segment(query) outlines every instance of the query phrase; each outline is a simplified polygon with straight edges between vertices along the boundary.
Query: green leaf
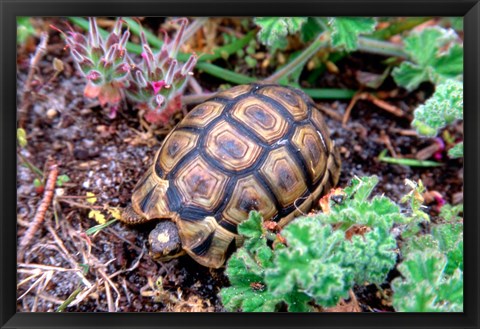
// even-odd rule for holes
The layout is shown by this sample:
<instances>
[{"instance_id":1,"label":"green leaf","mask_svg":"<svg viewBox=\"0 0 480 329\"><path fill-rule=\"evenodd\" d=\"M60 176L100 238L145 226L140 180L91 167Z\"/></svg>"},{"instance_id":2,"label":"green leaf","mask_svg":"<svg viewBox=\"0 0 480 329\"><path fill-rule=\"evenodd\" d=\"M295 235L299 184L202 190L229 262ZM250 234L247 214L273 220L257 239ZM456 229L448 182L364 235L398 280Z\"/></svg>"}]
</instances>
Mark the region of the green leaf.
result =
<instances>
[{"instance_id":1,"label":"green leaf","mask_svg":"<svg viewBox=\"0 0 480 329\"><path fill-rule=\"evenodd\" d=\"M64 185L66 183L70 181L70 179L68 175L64 174L57 177L56 185L60 187Z\"/></svg>"},{"instance_id":2,"label":"green leaf","mask_svg":"<svg viewBox=\"0 0 480 329\"><path fill-rule=\"evenodd\" d=\"M261 215L257 212L252 210L249 214L249 218L245 221L239 224L238 227L238 233L248 238L260 238L263 234L264 232L262 226L262 219Z\"/></svg>"},{"instance_id":3,"label":"green leaf","mask_svg":"<svg viewBox=\"0 0 480 329\"><path fill-rule=\"evenodd\" d=\"M255 24L261 28L257 35L258 40L265 45L275 49L284 49L287 45L287 40L286 38L289 33L293 34L299 31L302 26L308 19L304 17L257 17L253 19Z\"/></svg>"},{"instance_id":4,"label":"green leaf","mask_svg":"<svg viewBox=\"0 0 480 329\"><path fill-rule=\"evenodd\" d=\"M272 265L273 251L267 246L265 238L255 237L247 238L248 250L245 246L237 250L231 257L227 263L226 273L232 286L228 288L222 288L220 294L223 304L227 310L232 311L241 310L245 312L256 312L254 311L270 312L275 311L282 300L272 295L266 290L264 276L265 268ZM256 225L260 216L256 212L252 212L249 219L250 223ZM249 228L244 231L249 233L252 232Z\"/></svg>"},{"instance_id":5,"label":"green leaf","mask_svg":"<svg viewBox=\"0 0 480 329\"><path fill-rule=\"evenodd\" d=\"M431 66L434 67L434 71L439 75L438 81L433 82L440 82L446 79L451 78L461 78L464 70L463 68L464 64L463 59L463 47L458 44L453 44L448 50L448 51L433 59Z\"/></svg>"},{"instance_id":6,"label":"green leaf","mask_svg":"<svg viewBox=\"0 0 480 329\"><path fill-rule=\"evenodd\" d=\"M463 142L461 142L457 144L448 151L448 154L450 158L461 158L464 156L463 149Z\"/></svg>"},{"instance_id":7,"label":"green leaf","mask_svg":"<svg viewBox=\"0 0 480 329\"><path fill-rule=\"evenodd\" d=\"M308 17L307 21L303 25L301 29L301 40L306 43L311 41L323 30L322 27L318 21L318 18L312 17Z\"/></svg>"},{"instance_id":8,"label":"green leaf","mask_svg":"<svg viewBox=\"0 0 480 329\"><path fill-rule=\"evenodd\" d=\"M103 224L96 225L88 229L85 233L88 235L94 235L96 234L105 228L117 221L116 219L113 219Z\"/></svg>"},{"instance_id":9,"label":"green leaf","mask_svg":"<svg viewBox=\"0 0 480 329\"><path fill-rule=\"evenodd\" d=\"M463 47L455 41L459 39L453 30L448 30L438 27L430 27L417 32L412 32L404 41L405 51L410 57L410 61L405 61L398 67L393 70L392 75L397 84L405 88L410 91L418 87L422 82L427 81L435 83L439 83L451 78L461 78L463 71Z\"/></svg>"},{"instance_id":10,"label":"green leaf","mask_svg":"<svg viewBox=\"0 0 480 329\"><path fill-rule=\"evenodd\" d=\"M459 204L455 206L453 206L449 204L445 204L441 209L441 211L439 215L439 217L444 219L448 222L460 222L464 219L463 218L460 213L463 213L463 204Z\"/></svg>"},{"instance_id":11,"label":"green leaf","mask_svg":"<svg viewBox=\"0 0 480 329\"><path fill-rule=\"evenodd\" d=\"M336 17L329 20L329 24L331 31L331 38L332 46L337 47L344 47L348 51L352 51L357 49L358 39L359 34L365 34L373 32L375 28L376 24L376 20L373 18L341 17Z\"/></svg>"},{"instance_id":12,"label":"green leaf","mask_svg":"<svg viewBox=\"0 0 480 329\"><path fill-rule=\"evenodd\" d=\"M410 62L403 62L400 66L395 68L392 72L392 76L397 84L403 87L409 91L411 91L418 87L422 82L429 81L429 72L425 69L417 65Z\"/></svg>"},{"instance_id":13,"label":"green leaf","mask_svg":"<svg viewBox=\"0 0 480 329\"><path fill-rule=\"evenodd\" d=\"M447 258L447 264L445 270L445 274L452 274L458 268L463 270L463 223L458 223L452 224L448 224L438 225L432 228L432 235L439 243L440 250L442 251Z\"/></svg>"},{"instance_id":14,"label":"green leaf","mask_svg":"<svg viewBox=\"0 0 480 329\"><path fill-rule=\"evenodd\" d=\"M255 290L249 286L240 286L222 288L220 295L223 305L228 311L233 312L240 310L244 312L272 312L277 311L278 306L282 301L276 298L267 291L260 292Z\"/></svg>"},{"instance_id":15,"label":"green leaf","mask_svg":"<svg viewBox=\"0 0 480 329\"><path fill-rule=\"evenodd\" d=\"M397 255L395 251L397 247L395 238L382 229L375 227L372 231L368 232L362 236L358 235L353 236L350 241L344 241L342 252L344 256L343 263L345 267L350 267L353 274L353 281L359 284L366 282L383 283L388 273L396 264Z\"/></svg>"},{"instance_id":16,"label":"green leaf","mask_svg":"<svg viewBox=\"0 0 480 329\"><path fill-rule=\"evenodd\" d=\"M407 52L414 61L422 67L424 67L431 63L437 53L439 48L443 46L447 42L452 40L451 35L449 36L446 30L436 27L424 28L419 32L413 32L404 40L405 52Z\"/></svg>"},{"instance_id":17,"label":"green leaf","mask_svg":"<svg viewBox=\"0 0 480 329\"><path fill-rule=\"evenodd\" d=\"M412 122L412 126L416 128L421 133L430 136L435 136L438 132L438 130L457 120L463 119L463 83L452 79L448 79L443 83L438 85L433 95L426 102L415 109L414 114L414 119Z\"/></svg>"},{"instance_id":18,"label":"green leaf","mask_svg":"<svg viewBox=\"0 0 480 329\"><path fill-rule=\"evenodd\" d=\"M346 285L344 278L345 273L341 267L340 259L335 253L344 239L342 232L333 232L331 226L322 224L314 218L307 217L297 219L282 230L282 234L287 241L288 247L276 252L274 260L274 266L267 269L265 278L267 285L274 296L280 296L297 291L301 291L314 298L317 303L326 306L331 306L336 304L340 298L347 295L349 286Z\"/></svg>"},{"instance_id":19,"label":"green leaf","mask_svg":"<svg viewBox=\"0 0 480 329\"><path fill-rule=\"evenodd\" d=\"M460 270L455 271L454 276L444 275L444 269L447 263L447 259L441 252L433 250L423 251L417 250L407 255L404 261L397 268L403 276L397 278L392 281L392 287L394 292L393 299L393 305L397 311L408 312L443 312L457 310L455 311L463 310L463 272Z\"/></svg>"}]
</instances>

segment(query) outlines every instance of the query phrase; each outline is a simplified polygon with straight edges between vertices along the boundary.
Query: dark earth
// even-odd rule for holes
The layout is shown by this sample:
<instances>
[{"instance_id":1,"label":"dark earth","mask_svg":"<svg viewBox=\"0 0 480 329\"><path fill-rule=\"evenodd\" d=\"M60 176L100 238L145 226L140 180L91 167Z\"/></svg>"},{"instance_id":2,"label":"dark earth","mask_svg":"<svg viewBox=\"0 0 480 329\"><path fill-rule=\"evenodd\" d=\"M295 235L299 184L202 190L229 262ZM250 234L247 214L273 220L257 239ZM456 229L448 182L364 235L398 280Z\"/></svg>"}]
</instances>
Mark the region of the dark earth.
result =
<instances>
[{"instance_id":1,"label":"dark earth","mask_svg":"<svg viewBox=\"0 0 480 329\"><path fill-rule=\"evenodd\" d=\"M98 224L88 216L92 205L85 201L86 192L92 192L98 197L94 206L99 211L105 206L125 206L129 201L133 187L152 160L167 133L195 104L189 105L175 116L168 127L147 127L140 122L138 113L126 103L113 120L94 100L83 97L84 79L78 75L58 33L49 29L50 37L47 50L34 76L33 95L23 127L27 133L28 146L17 151L48 176L47 164L52 158L59 166L59 175L68 175L70 181L56 188L54 200L48 209L43 223L18 266L18 312L51 312L62 306L66 312L91 312L224 311L218 296L220 288L229 284L223 269L214 270L203 267L186 256L161 264L150 259L146 247L148 236L155 223L132 227L116 223L89 237L85 231ZM390 77L374 92L389 94L384 100L402 110L406 115L399 117L380 108L368 100L358 100L345 127L340 123L350 100L315 100L323 113L333 139L339 147L343 163L339 187L345 187L353 176L376 175L381 179L373 194L383 194L398 202L409 189L405 184L404 179L422 180L428 191L437 191L448 203L457 204L463 201L463 160L450 160L443 151L441 161L444 166L420 168L389 164L378 160L378 155L385 149L395 152L398 157L416 158L420 152L431 149L436 140L418 136L409 125L414 108L433 93L433 86L425 83L412 93L399 89ZM385 68L382 62L386 57L355 52L337 62L338 73L323 72L314 84L304 87L363 89L356 78L358 71L381 74ZM18 238L22 237L33 218L44 193L33 185L35 174L18 159L17 176L17 206ZM368 285L355 287L353 291L361 311L368 312L394 311L388 301L390 281L399 274L393 269L383 286ZM18 48L17 93L19 105L24 101L23 89L29 70L29 60L39 39L32 39L29 44ZM226 82L196 71L195 78L205 92L213 92ZM55 57L64 62L64 71L55 78L52 63ZM462 136L462 124L449 128L450 135ZM438 205L434 199L427 209L434 218L438 212ZM233 56L229 65L243 65L237 57ZM258 70L256 76L264 79L270 73ZM59 24L57 20L45 20L42 24ZM433 152L427 152L428 160L433 160ZM226 66L225 61L219 60L216 64ZM194 93L187 87L185 94ZM70 297L69 305L62 304Z\"/></svg>"}]
</instances>

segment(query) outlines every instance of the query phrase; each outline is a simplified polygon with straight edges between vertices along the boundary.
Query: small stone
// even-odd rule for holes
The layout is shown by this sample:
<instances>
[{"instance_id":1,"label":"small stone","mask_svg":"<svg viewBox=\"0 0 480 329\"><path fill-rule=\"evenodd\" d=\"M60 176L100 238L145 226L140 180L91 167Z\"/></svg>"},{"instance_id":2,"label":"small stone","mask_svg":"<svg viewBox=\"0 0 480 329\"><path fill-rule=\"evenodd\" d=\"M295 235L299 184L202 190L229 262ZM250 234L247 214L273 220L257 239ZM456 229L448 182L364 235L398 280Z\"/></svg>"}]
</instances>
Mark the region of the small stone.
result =
<instances>
[{"instance_id":1,"label":"small stone","mask_svg":"<svg viewBox=\"0 0 480 329\"><path fill-rule=\"evenodd\" d=\"M49 119L54 119L58 114L57 110L56 110L52 108L51 108L47 110L46 114Z\"/></svg>"}]
</instances>

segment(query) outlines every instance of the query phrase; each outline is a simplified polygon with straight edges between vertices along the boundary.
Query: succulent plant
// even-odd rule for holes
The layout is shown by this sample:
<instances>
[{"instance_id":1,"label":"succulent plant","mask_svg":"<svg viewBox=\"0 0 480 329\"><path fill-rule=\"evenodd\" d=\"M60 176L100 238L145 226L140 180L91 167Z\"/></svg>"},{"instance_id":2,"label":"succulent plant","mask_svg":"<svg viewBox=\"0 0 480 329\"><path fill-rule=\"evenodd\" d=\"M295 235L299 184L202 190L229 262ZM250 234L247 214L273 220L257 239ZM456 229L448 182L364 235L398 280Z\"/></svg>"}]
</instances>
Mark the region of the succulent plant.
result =
<instances>
[{"instance_id":1,"label":"succulent plant","mask_svg":"<svg viewBox=\"0 0 480 329\"><path fill-rule=\"evenodd\" d=\"M65 35L67 45L75 62L79 70L88 81L84 91L85 96L91 98L98 98L102 107L109 108L111 117L115 116L120 101L124 98L123 89L128 84L127 79L130 71L130 67L126 50L126 45L131 33L127 30L122 33L122 20L117 18L113 30L105 37L101 37L95 18L89 18L89 25L90 23L88 37L76 32L72 29L66 33L59 31Z\"/></svg>"},{"instance_id":2,"label":"succulent plant","mask_svg":"<svg viewBox=\"0 0 480 329\"><path fill-rule=\"evenodd\" d=\"M179 29L173 39L169 39L168 35L165 32L164 42L160 50L153 52L148 43L144 33L141 33L142 52L141 57L141 62L137 64L130 60L131 72L129 85L125 90L126 96L135 103L135 107L141 110L145 111L145 117L149 122L156 123L161 122L165 123L169 117L181 108L180 96L189 75L193 75L192 70L197 61L197 56L193 53L183 66L176 58L180 47L183 41L184 32L189 20L185 18L178 19L180 25Z\"/></svg>"}]
</instances>

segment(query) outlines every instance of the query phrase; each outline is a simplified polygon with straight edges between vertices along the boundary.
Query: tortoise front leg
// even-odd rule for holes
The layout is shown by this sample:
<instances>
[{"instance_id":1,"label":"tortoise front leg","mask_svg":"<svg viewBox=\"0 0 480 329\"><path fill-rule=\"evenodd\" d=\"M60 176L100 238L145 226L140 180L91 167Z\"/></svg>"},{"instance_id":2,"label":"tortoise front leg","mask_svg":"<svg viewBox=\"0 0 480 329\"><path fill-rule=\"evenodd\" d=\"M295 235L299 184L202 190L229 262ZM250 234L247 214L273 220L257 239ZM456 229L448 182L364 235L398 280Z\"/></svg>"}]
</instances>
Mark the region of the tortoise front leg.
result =
<instances>
[{"instance_id":1,"label":"tortoise front leg","mask_svg":"<svg viewBox=\"0 0 480 329\"><path fill-rule=\"evenodd\" d=\"M120 221L130 225L140 224L148 221L148 219L139 215L133 208L130 203L129 205L124 208L121 210L121 214Z\"/></svg>"}]
</instances>

